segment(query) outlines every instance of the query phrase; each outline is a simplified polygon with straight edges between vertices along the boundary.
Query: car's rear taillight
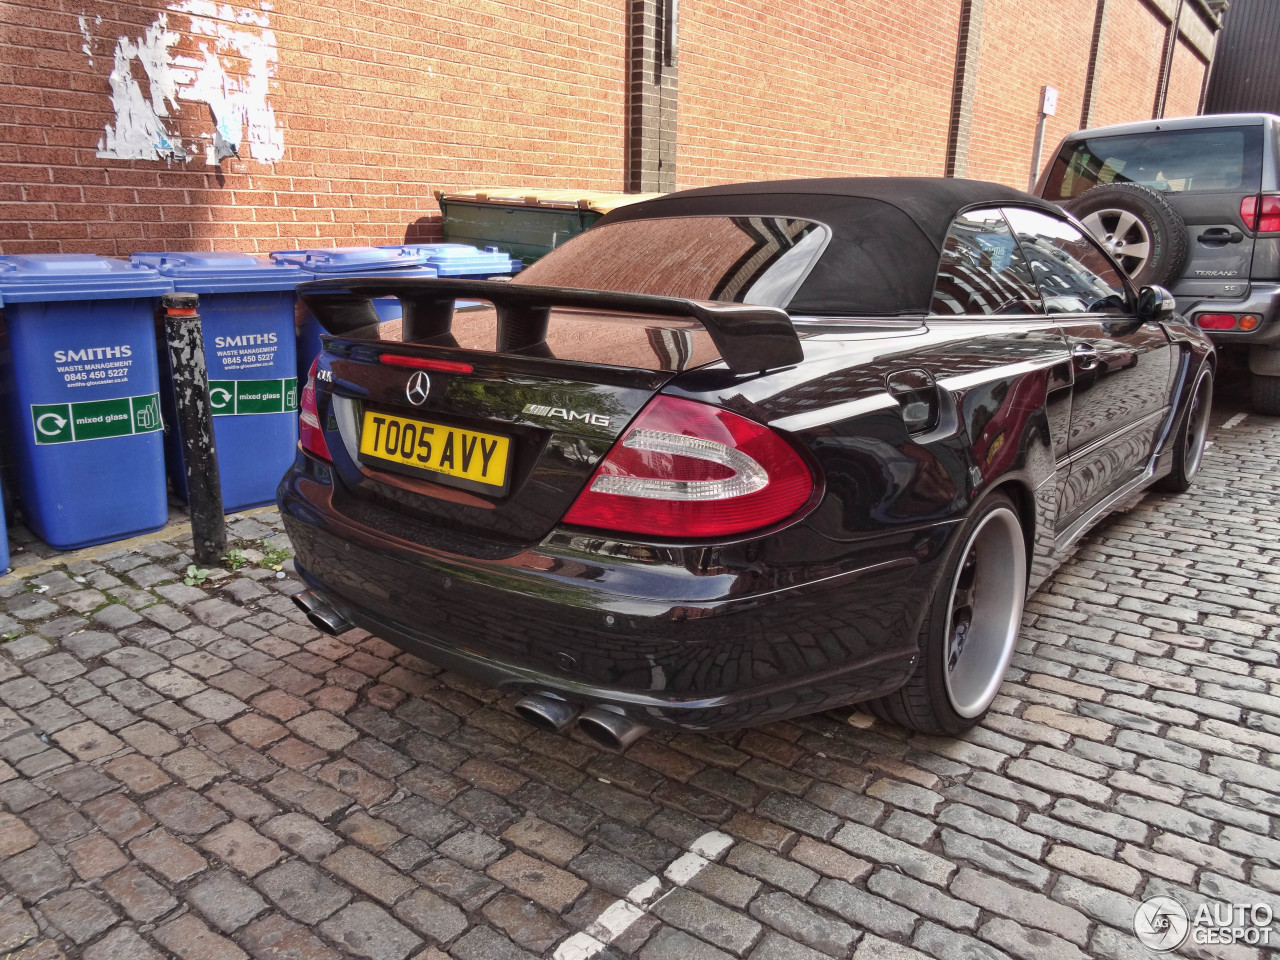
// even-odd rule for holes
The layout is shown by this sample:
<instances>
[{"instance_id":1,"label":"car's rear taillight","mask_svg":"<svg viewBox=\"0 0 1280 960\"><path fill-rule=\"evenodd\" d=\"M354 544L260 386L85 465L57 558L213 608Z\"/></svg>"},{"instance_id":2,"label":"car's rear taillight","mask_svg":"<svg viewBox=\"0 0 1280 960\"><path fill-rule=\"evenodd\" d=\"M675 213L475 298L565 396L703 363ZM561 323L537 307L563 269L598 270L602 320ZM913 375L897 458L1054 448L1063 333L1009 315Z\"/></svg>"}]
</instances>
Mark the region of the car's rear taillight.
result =
<instances>
[{"instance_id":1,"label":"car's rear taillight","mask_svg":"<svg viewBox=\"0 0 1280 960\"><path fill-rule=\"evenodd\" d=\"M791 517L809 501L815 489L815 479L805 460L785 439L765 426L723 409L690 400L661 396L647 406L600 463L587 486L564 517L566 523L613 531L668 538L715 538L765 528Z\"/></svg>"},{"instance_id":2,"label":"car's rear taillight","mask_svg":"<svg viewBox=\"0 0 1280 960\"><path fill-rule=\"evenodd\" d=\"M1252 231L1263 234L1270 233L1280 233L1280 195L1271 195L1266 194L1259 196L1251 196L1243 198L1240 208L1240 215L1246 227Z\"/></svg>"},{"instance_id":3,"label":"car's rear taillight","mask_svg":"<svg viewBox=\"0 0 1280 960\"><path fill-rule=\"evenodd\" d=\"M300 398L299 427L299 442L304 450L327 461L332 459L320 422L317 408L315 392L316 375L319 359L317 358L311 366L306 383Z\"/></svg>"},{"instance_id":4,"label":"car's rear taillight","mask_svg":"<svg viewBox=\"0 0 1280 960\"><path fill-rule=\"evenodd\" d=\"M1256 329L1262 320L1259 316L1252 314L1239 315L1222 313L1204 313L1196 316L1195 321L1201 329L1217 331L1239 329L1247 332Z\"/></svg>"}]
</instances>

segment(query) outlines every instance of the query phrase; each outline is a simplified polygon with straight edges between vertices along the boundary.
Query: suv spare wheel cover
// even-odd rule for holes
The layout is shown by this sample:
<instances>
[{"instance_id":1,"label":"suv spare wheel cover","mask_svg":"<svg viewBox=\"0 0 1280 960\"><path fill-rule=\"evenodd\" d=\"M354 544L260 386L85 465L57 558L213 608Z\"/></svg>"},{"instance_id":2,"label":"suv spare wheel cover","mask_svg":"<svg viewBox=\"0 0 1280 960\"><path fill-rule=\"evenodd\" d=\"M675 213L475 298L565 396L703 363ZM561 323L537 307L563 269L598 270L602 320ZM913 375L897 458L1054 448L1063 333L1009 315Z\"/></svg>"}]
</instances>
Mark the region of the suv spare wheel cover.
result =
<instances>
[{"instance_id":1,"label":"suv spare wheel cover","mask_svg":"<svg viewBox=\"0 0 1280 960\"><path fill-rule=\"evenodd\" d=\"M1136 285L1170 285L1181 276L1187 254L1186 228L1181 217L1164 196L1154 190L1134 184L1108 184L1094 187L1063 205L1109 250Z\"/></svg>"}]
</instances>

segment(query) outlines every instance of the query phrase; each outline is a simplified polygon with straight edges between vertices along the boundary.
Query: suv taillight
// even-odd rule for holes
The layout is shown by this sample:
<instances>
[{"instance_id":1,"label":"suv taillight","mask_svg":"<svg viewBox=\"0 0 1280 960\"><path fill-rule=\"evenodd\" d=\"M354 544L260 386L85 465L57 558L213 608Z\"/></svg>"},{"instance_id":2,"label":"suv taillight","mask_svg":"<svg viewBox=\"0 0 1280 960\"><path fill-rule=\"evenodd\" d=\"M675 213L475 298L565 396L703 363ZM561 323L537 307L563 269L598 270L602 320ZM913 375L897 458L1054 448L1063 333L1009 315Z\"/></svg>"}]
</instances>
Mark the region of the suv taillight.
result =
<instances>
[{"instance_id":1,"label":"suv taillight","mask_svg":"<svg viewBox=\"0 0 1280 960\"><path fill-rule=\"evenodd\" d=\"M1280 195L1264 195L1246 197L1241 201L1240 215L1247 228L1261 234L1280 233Z\"/></svg>"},{"instance_id":2,"label":"suv taillight","mask_svg":"<svg viewBox=\"0 0 1280 960\"><path fill-rule=\"evenodd\" d=\"M316 373L319 360L318 357L311 366L306 383L300 398L299 427L299 442L304 450L327 461L332 459L319 419L315 393Z\"/></svg>"},{"instance_id":3,"label":"suv taillight","mask_svg":"<svg viewBox=\"0 0 1280 960\"><path fill-rule=\"evenodd\" d=\"M792 516L810 500L816 486L813 474L799 453L782 437L765 426L718 407L684 399L660 396L648 405L600 463L587 486L564 517L566 523L619 532L670 538L715 538L765 528Z\"/></svg>"}]
</instances>

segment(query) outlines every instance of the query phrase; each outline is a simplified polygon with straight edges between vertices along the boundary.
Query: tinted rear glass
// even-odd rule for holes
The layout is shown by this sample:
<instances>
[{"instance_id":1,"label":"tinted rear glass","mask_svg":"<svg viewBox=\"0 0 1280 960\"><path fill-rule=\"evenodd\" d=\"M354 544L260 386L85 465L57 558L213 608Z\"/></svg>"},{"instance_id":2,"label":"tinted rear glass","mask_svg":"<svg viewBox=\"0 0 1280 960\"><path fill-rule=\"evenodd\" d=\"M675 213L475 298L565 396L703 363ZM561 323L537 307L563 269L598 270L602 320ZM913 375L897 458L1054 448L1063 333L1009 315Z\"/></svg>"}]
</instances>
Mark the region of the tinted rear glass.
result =
<instances>
[{"instance_id":1,"label":"tinted rear glass","mask_svg":"<svg viewBox=\"0 0 1280 960\"><path fill-rule=\"evenodd\" d=\"M598 225L567 242L518 275L512 282L583 289L597 289L779 307L786 308L822 252L830 235L826 227L813 221L779 217L737 217L695 216L627 221Z\"/></svg>"},{"instance_id":2,"label":"tinted rear glass","mask_svg":"<svg viewBox=\"0 0 1280 960\"><path fill-rule=\"evenodd\" d=\"M1167 131L1123 136L1097 137L1068 144L1054 163L1044 196L1047 200L1068 200L1099 184L1133 183L1166 193L1190 193L1228 190L1252 194L1260 189L1263 128L1259 126Z\"/></svg>"}]
</instances>

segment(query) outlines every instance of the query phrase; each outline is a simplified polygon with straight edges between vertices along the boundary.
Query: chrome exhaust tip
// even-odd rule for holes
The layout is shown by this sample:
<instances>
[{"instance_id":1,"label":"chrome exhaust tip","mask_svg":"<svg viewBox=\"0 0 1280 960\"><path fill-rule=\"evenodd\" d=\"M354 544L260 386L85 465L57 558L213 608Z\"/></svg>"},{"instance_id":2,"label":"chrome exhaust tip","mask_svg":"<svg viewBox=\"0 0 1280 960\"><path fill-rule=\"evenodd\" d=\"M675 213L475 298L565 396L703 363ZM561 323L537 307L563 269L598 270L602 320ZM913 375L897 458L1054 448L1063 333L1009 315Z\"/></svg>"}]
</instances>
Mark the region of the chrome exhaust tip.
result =
<instances>
[{"instance_id":1,"label":"chrome exhaust tip","mask_svg":"<svg viewBox=\"0 0 1280 960\"><path fill-rule=\"evenodd\" d=\"M577 716L580 708L552 694L540 693L526 696L517 702L515 706L516 713L527 721L541 729L553 732L559 732L572 723Z\"/></svg>"},{"instance_id":2,"label":"chrome exhaust tip","mask_svg":"<svg viewBox=\"0 0 1280 960\"><path fill-rule=\"evenodd\" d=\"M578 726L582 733L594 741L609 748L621 750L629 746L645 735L649 728L629 719L616 707L600 705L589 709L583 712L578 719Z\"/></svg>"},{"instance_id":3,"label":"chrome exhaust tip","mask_svg":"<svg viewBox=\"0 0 1280 960\"><path fill-rule=\"evenodd\" d=\"M335 609L314 590L307 589L293 595L292 599L296 606L304 613L311 624L324 633L336 636L351 629L355 626Z\"/></svg>"}]
</instances>

